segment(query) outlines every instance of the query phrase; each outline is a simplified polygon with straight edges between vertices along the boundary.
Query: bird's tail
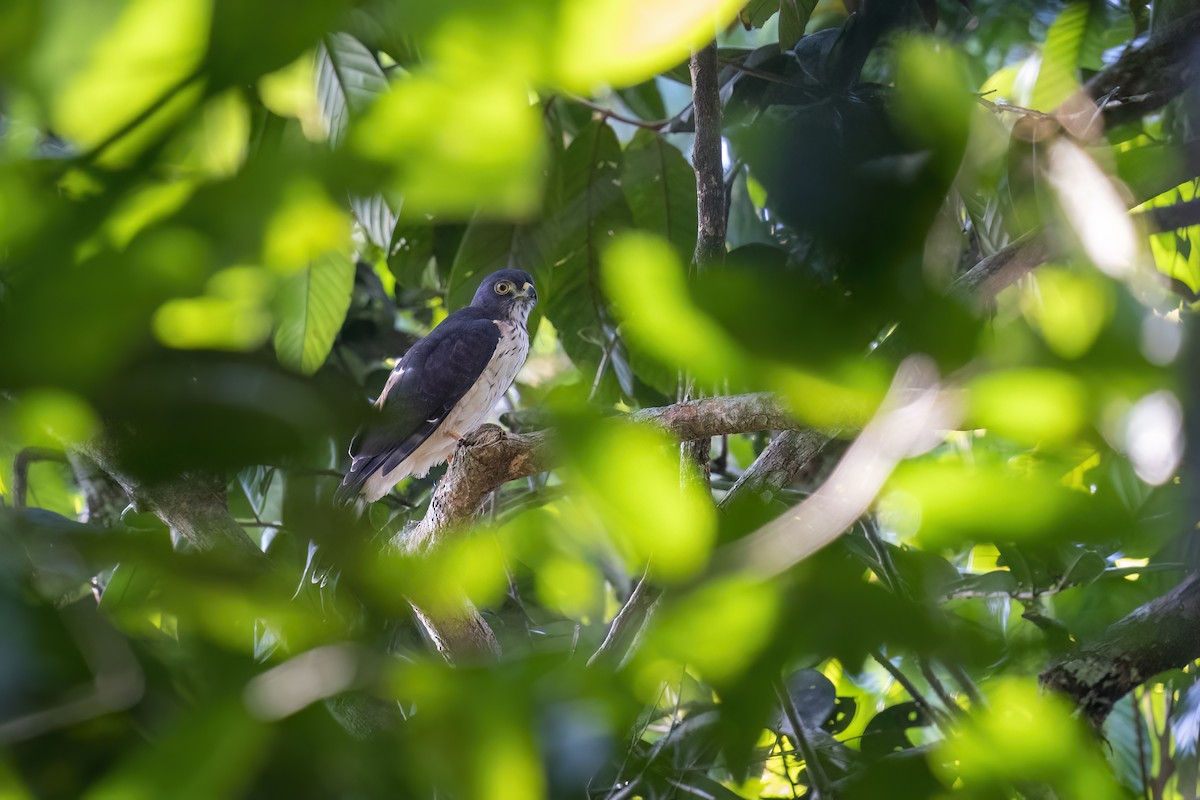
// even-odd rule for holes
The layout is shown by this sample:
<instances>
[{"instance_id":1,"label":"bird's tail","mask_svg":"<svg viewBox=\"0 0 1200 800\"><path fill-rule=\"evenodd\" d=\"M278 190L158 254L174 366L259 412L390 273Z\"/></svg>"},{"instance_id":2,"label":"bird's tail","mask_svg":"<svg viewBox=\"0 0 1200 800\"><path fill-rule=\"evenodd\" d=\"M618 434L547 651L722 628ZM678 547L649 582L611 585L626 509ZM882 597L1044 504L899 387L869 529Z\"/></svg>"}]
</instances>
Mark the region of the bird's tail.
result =
<instances>
[{"instance_id":1,"label":"bird's tail","mask_svg":"<svg viewBox=\"0 0 1200 800\"><path fill-rule=\"evenodd\" d=\"M334 492L334 504L338 506L349 506L357 500L367 479L373 473L364 465L353 465L346 474L342 482Z\"/></svg>"}]
</instances>

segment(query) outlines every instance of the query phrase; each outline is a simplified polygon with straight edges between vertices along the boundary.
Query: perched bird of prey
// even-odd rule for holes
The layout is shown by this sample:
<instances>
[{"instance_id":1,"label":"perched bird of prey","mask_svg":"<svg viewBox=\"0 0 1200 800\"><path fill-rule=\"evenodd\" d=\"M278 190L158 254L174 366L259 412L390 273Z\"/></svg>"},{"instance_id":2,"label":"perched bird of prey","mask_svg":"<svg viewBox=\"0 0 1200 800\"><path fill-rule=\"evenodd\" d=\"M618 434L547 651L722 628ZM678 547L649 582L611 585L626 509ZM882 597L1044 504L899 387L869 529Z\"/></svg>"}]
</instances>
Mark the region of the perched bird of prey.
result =
<instances>
[{"instance_id":1,"label":"perched bird of prey","mask_svg":"<svg viewBox=\"0 0 1200 800\"><path fill-rule=\"evenodd\" d=\"M447 461L462 438L479 426L510 386L527 357L529 342L526 321L538 298L530 273L509 269L495 272L483 280L469 306L453 312L425 338L413 345L394 368L376 402L379 413L356 433L349 448L352 463L335 497L344 504L361 498L371 503L385 495L400 480L411 475L424 476L430 468Z\"/></svg>"}]
</instances>

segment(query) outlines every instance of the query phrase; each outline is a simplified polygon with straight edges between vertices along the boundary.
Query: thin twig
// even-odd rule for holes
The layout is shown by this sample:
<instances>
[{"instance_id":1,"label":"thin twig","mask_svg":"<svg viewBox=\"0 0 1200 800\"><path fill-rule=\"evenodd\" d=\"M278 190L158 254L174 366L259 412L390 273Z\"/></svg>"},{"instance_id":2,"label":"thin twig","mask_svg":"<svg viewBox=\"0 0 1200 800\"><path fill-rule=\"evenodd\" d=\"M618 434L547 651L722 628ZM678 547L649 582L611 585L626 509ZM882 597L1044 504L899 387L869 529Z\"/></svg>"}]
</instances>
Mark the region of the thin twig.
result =
<instances>
[{"instance_id":1,"label":"thin twig","mask_svg":"<svg viewBox=\"0 0 1200 800\"><path fill-rule=\"evenodd\" d=\"M28 474L30 466L34 463L40 461L49 461L66 463L67 459L64 452L50 448L36 447L26 447L14 456L13 467L12 496L14 508L23 509L27 507Z\"/></svg>"},{"instance_id":2,"label":"thin twig","mask_svg":"<svg viewBox=\"0 0 1200 800\"><path fill-rule=\"evenodd\" d=\"M911 601L912 599L897 569L887 546L879 536L873 520L869 520L862 526L866 536L876 554L885 581L898 597ZM932 666L926 657L918 655L916 660L923 677L945 707L948 713L953 714L961 710L954 701L934 672Z\"/></svg>"},{"instance_id":3,"label":"thin twig","mask_svg":"<svg viewBox=\"0 0 1200 800\"><path fill-rule=\"evenodd\" d=\"M1138 764L1144 795L1149 800L1151 796L1151 790L1147 767L1143 726L1144 722L1138 700L1136 690L1130 694L1130 700L1135 731L1138 760Z\"/></svg>"},{"instance_id":4,"label":"thin twig","mask_svg":"<svg viewBox=\"0 0 1200 800\"><path fill-rule=\"evenodd\" d=\"M908 677L894 664L885 655L880 649L872 650L872 656L891 676L898 683L903 687L913 701L925 712L929 719L935 723L939 729L948 735L952 732L947 716L932 704Z\"/></svg>"},{"instance_id":5,"label":"thin twig","mask_svg":"<svg viewBox=\"0 0 1200 800\"><path fill-rule=\"evenodd\" d=\"M918 656L916 660L920 670L927 683L935 693L949 713L960 713L961 709L954 700L935 673L929 660L923 656Z\"/></svg>"},{"instance_id":6,"label":"thin twig","mask_svg":"<svg viewBox=\"0 0 1200 800\"><path fill-rule=\"evenodd\" d=\"M977 685L960 665L944 660L942 664L967 695L974 707L987 707L986 700Z\"/></svg>"},{"instance_id":7,"label":"thin twig","mask_svg":"<svg viewBox=\"0 0 1200 800\"><path fill-rule=\"evenodd\" d=\"M688 103L677 113L671 117L659 120L646 121L625 115L583 97L575 95L569 95L569 99L607 117L637 127L657 131L667 127L681 118L692 108L692 104Z\"/></svg>"},{"instance_id":8,"label":"thin twig","mask_svg":"<svg viewBox=\"0 0 1200 800\"><path fill-rule=\"evenodd\" d=\"M820 762L816 750L806 736L803 722L782 680L776 680L774 689L791 728L791 733L798 751L802 754L810 780L813 800L831 800L833 794L831 785Z\"/></svg>"}]
</instances>

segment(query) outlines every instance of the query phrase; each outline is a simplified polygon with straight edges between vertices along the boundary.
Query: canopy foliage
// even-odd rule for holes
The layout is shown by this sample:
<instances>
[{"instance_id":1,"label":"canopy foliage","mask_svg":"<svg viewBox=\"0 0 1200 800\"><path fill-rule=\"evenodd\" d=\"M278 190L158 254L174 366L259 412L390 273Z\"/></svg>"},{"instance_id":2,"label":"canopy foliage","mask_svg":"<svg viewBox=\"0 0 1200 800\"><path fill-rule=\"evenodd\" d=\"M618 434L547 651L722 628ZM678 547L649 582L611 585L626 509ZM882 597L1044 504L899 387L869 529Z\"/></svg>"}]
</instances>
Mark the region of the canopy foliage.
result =
<instances>
[{"instance_id":1,"label":"canopy foliage","mask_svg":"<svg viewBox=\"0 0 1200 800\"><path fill-rule=\"evenodd\" d=\"M0 797L432 796L469 798L606 797L1196 797L1200 601L1195 580L1196 452L1183 447L1198 417L1192 306L1200 293L1199 8L1186 0L820 1L448 0L11 0L0 12ZM530 270L539 288L530 360L500 410L511 434L480 431L447 470L407 481L360 517L331 503L350 437L402 351L470 298L484 275L511 266ZM706 129L720 132L720 159L692 150Z\"/></svg>"}]
</instances>

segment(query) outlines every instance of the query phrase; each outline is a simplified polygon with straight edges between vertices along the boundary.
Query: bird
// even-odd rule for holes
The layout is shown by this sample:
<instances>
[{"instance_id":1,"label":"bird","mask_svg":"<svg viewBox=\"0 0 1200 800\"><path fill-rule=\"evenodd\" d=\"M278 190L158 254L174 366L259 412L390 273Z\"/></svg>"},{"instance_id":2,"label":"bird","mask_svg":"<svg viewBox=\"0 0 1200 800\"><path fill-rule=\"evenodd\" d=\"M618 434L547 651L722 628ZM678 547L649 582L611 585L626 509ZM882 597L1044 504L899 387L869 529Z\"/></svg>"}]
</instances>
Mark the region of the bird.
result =
<instances>
[{"instance_id":1,"label":"bird","mask_svg":"<svg viewBox=\"0 0 1200 800\"><path fill-rule=\"evenodd\" d=\"M349 446L350 466L334 497L342 506L359 501L375 502L388 493L401 480L409 476L424 477L431 468L452 459L456 446L486 419L501 396L508 390L526 359L529 347L527 319L538 298L531 274L518 268L493 272L482 281L469 305L453 312L427 336L412 346L394 367L374 405L377 413L357 431Z\"/></svg>"}]
</instances>

